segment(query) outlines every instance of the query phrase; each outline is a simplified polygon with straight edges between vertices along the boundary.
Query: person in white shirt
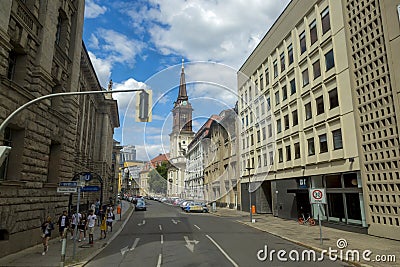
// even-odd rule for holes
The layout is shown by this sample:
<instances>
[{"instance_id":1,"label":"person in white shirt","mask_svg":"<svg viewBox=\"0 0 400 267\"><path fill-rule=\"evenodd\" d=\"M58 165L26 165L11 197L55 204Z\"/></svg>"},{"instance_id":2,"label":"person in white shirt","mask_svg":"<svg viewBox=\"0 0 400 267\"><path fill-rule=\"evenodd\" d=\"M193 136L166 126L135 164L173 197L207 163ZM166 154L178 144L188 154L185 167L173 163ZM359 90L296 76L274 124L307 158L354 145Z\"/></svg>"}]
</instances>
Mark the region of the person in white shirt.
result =
<instances>
[{"instance_id":1,"label":"person in white shirt","mask_svg":"<svg viewBox=\"0 0 400 267\"><path fill-rule=\"evenodd\" d=\"M76 227L77 227L80 221L82 216L81 213L74 213L72 214L71 225L71 229L70 227L71 235L71 241L74 238L75 234Z\"/></svg>"},{"instance_id":2,"label":"person in white shirt","mask_svg":"<svg viewBox=\"0 0 400 267\"><path fill-rule=\"evenodd\" d=\"M94 212L93 210L89 210L89 214L87 218L88 229L89 233L89 244L93 245L93 238L95 223L96 225L97 216L93 214Z\"/></svg>"},{"instance_id":3,"label":"person in white shirt","mask_svg":"<svg viewBox=\"0 0 400 267\"><path fill-rule=\"evenodd\" d=\"M113 213L112 209L108 208L107 211L106 215L107 217L106 216L107 220L106 218L107 230L109 227L111 233L112 231L112 227L113 221L115 217Z\"/></svg>"}]
</instances>

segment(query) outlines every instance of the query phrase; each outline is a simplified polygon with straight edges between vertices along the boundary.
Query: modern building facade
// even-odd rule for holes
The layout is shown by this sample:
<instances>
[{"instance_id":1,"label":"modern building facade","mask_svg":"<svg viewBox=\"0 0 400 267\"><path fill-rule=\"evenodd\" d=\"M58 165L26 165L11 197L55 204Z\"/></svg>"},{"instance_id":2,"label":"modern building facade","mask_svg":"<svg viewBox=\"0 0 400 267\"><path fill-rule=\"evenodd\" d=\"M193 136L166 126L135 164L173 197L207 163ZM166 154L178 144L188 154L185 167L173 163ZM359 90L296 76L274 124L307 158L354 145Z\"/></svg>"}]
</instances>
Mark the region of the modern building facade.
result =
<instances>
[{"instance_id":1,"label":"modern building facade","mask_svg":"<svg viewBox=\"0 0 400 267\"><path fill-rule=\"evenodd\" d=\"M240 128L240 167L242 178L242 188L248 188L249 178L252 183L251 190L255 192L252 201L261 212L271 212L276 216L295 219L301 213L312 213L315 217L319 212L309 204L308 188L325 188L327 195L327 203L324 207L324 222L331 225L355 226L374 235L400 239L400 216L398 212L400 171L399 166L399 81L398 62L400 47L400 27L397 9L400 1L348 0L338 1L322 0L306 1L292 0L240 69L238 74ZM249 201L242 190L242 203Z\"/></svg>"},{"instance_id":2,"label":"modern building facade","mask_svg":"<svg viewBox=\"0 0 400 267\"><path fill-rule=\"evenodd\" d=\"M11 153L0 168L0 215L0 257L39 243L37 230L47 216L51 216L54 220L69 206L69 196L57 192L57 186L60 181L70 181L76 174L84 171L96 173L101 177L106 187L113 175L112 166L113 129L119 125L117 106L116 101L101 95L52 98L38 103L24 110L11 121L4 133L0 133L1 143L12 147ZM0 1L0 110L0 122L23 104L38 97L52 93L82 91L102 90L82 41L82 30L84 11L84 1L7 1ZM100 191L87 196L89 200L99 198ZM108 196L104 189L104 199Z\"/></svg>"},{"instance_id":3,"label":"modern building facade","mask_svg":"<svg viewBox=\"0 0 400 267\"><path fill-rule=\"evenodd\" d=\"M170 156L169 161L171 166L168 172L168 179L167 192L168 196L174 196L183 197L184 187L184 180L186 165L186 160L185 156L189 143L193 140L194 133L192 130L192 114L193 110L188 98L186 87L184 68L183 61L182 64L180 80L179 91L177 99L174 103L174 106L172 110L173 116L173 126L172 131L170 134Z\"/></svg>"},{"instance_id":4,"label":"modern building facade","mask_svg":"<svg viewBox=\"0 0 400 267\"><path fill-rule=\"evenodd\" d=\"M121 158L122 162L135 161L136 161L136 149L134 145L127 145L126 147L125 145L121 151Z\"/></svg>"}]
</instances>

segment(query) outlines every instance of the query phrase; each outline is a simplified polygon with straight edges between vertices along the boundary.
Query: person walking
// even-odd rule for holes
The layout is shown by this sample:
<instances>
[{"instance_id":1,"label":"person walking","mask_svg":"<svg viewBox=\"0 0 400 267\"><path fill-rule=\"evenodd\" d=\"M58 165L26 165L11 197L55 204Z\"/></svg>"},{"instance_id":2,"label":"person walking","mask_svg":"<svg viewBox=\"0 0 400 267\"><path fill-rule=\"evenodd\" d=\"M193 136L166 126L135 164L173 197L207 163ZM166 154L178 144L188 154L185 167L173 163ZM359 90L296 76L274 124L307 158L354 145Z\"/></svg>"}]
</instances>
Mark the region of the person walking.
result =
<instances>
[{"instance_id":1,"label":"person walking","mask_svg":"<svg viewBox=\"0 0 400 267\"><path fill-rule=\"evenodd\" d=\"M104 239L106 238L107 226L106 221L106 217L104 214L103 217L101 219L101 223L100 228L101 232L100 239Z\"/></svg>"},{"instance_id":2,"label":"person walking","mask_svg":"<svg viewBox=\"0 0 400 267\"><path fill-rule=\"evenodd\" d=\"M93 210L89 210L89 214L87 220L88 229L89 233L89 244L93 245L93 244L94 238L93 240L94 229L97 217L93 214L94 212Z\"/></svg>"},{"instance_id":3,"label":"person walking","mask_svg":"<svg viewBox=\"0 0 400 267\"><path fill-rule=\"evenodd\" d=\"M110 232L112 232L112 228L113 220L115 219L115 215L114 215L112 210L111 209L107 209L107 221L106 219L107 224L107 228L111 229L110 230Z\"/></svg>"},{"instance_id":4,"label":"person walking","mask_svg":"<svg viewBox=\"0 0 400 267\"><path fill-rule=\"evenodd\" d=\"M72 216L71 221L71 225L70 229L71 233L71 240L75 238L77 239L77 235L76 237L75 234L78 235L77 229L76 229L78 225L81 218L81 213L73 213Z\"/></svg>"},{"instance_id":5,"label":"person walking","mask_svg":"<svg viewBox=\"0 0 400 267\"><path fill-rule=\"evenodd\" d=\"M85 213L82 213L80 222L79 222L78 226L79 234L79 238L78 242L81 242L82 240L82 236L84 241L86 240L86 236L87 222L87 217Z\"/></svg>"},{"instance_id":6,"label":"person walking","mask_svg":"<svg viewBox=\"0 0 400 267\"><path fill-rule=\"evenodd\" d=\"M66 238L66 233L69 226L69 219L67 215L67 211L65 210L64 210L62 215L59 217L58 222L59 231L60 237L60 241L61 243L62 239Z\"/></svg>"},{"instance_id":7,"label":"person walking","mask_svg":"<svg viewBox=\"0 0 400 267\"><path fill-rule=\"evenodd\" d=\"M45 255L48 250L48 242L51 236L51 231L54 230L54 226L52 222L52 219L49 215L46 220L46 221L43 222L41 226L42 233L42 237L43 249L42 255Z\"/></svg>"}]
</instances>

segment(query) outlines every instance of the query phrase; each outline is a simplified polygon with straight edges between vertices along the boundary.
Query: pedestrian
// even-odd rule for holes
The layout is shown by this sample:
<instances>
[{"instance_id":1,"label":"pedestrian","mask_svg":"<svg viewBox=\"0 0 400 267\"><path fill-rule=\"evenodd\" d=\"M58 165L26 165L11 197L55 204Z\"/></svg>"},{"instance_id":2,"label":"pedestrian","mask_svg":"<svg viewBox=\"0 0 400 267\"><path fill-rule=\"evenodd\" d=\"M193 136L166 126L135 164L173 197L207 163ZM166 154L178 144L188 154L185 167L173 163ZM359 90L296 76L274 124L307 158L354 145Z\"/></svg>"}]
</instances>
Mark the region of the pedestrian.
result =
<instances>
[{"instance_id":1,"label":"pedestrian","mask_svg":"<svg viewBox=\"0 0 400 267\"><path fill-rule=\"evenodd\" d=\"M97 217L93 214L94 212L93 210L89 210L89 214L87 220L88 229L89 233L89 244L93 245L93 239L94 229Z\"/></svg>"},{"instance_id":2,"label":"pedestrian","mask_svg":"<svg viewBox=\"0 0 400 267\"><path fill-rule=\"evenodd\" d=\"M63 241L61 240L67 237L65 236L68 228L70 224L69 223L69 219L67 215L67 211L65 210L64 210L62 215L59 217L58 222L59 231L60 237L60 241Z\"/></svg>"},{"instance_id":3,"label":"pedestrian","mask_svg":"<svg viewBox=\"0 0 400 267\"><path fill-rule=\"evenodd\" d=\"M93 210L95 215L97 215L96 212L96 204L94 203L92 203L90 209Z\"/></svg>"},{"instance_id":4,"label":"pedestrian","mask_svg":"<svg viewBox=\"0 0 400 267\"><path fill-rule=\"evenodd\" d=\"M82 236L84 241L86 240L86 236L87 222L87 217L85 213L82 213L80 221L78 225L79 235L79 240L77 241L81 242L82 240Z\"/></svg>"},{"instance_id":5,"label":"pedestrian","mask_svg":"<svg viewBox=\"0 0 400 267\"><path fill-rule=\"evenodd\" d=\"M96 199L95 206L95 215L101 215L99 213L100 207L100 203L99 199Z\"/></svg>"},{"instance_id":6,"label":"pedestrian","mask_svg":"<svg viewBox=\"0 0 400 267\"><path fill-rule=\"evenodd\" d=\"M77 227L81 218L81 213L74 213L72 214L71 223L70 231L71 233L71 238L70 238L71 240L75 238L77 238L77 236L75 236L75 232L77 229Z\"/></svg>"},{"instance_id":7,"label":"pedestrian","mask_svg":"<svg viewBox=\"0 0 400 267\"><path fill-rule=\"evenodd\" d=\"M42 255L45 255L48 250L48 242L51 236L51 231L54 230L54 226L52 222L52 219L49 215L46 220L46 221L43 222L41 226L42 234L41 238L42 236L43 250Z\"/></svg>"},{"instance_id":8,"label":"pedestrian","mask_svg":"<svg viewBox=\"0 0 400 267\"><path fill-rule=\"evenodd\" d=\"M104 239L106 238L107 226L106 221L106 217L104 214L103 217L99 217L101 218L101 223L100 227L101 233L100 239Z\"/></svg>"},{"instance_id":9,"label":"pedestrian","mask_svg":"<svg viewBox=\"0 0 400 267\"><path fill-rule=\"evenodd\" d=\"M115 219L115 215L114 215L112 210L111 209L107 209L107 218L106 222L107 224L107 228L111 230L109 231L112 232L112 228L113 220Z\"/></svg>"},{"instance_id":10,"label":"pedestrian","mask_svg":"<svg viewBox=\"0 0 400 267\"><path fill-rule=\"evenodd\" d=\"M105 216L103 208L100 208L98 215L99 216L98 225L99 227L100 225L101 222L100 222L103 217Z\"/></svg>"}]
</instances>

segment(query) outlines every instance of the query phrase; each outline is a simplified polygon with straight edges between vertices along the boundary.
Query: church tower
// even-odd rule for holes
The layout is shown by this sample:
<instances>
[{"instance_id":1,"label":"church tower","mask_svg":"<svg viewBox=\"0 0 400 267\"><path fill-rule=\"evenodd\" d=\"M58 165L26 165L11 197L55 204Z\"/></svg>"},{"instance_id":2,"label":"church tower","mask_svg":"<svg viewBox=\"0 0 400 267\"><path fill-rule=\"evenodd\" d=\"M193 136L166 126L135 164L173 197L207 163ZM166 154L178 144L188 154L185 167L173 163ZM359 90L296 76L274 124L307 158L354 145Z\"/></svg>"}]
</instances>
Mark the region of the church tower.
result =
<instances>
[{"instance_id":1,"label":"church tower","mask_svg":"<svg viewBox=\"0 0 400 267\"><path fill-rule=\"evenodd\" d=\"M193 140L194 133L192 130L192 114L193 110L188 98L186 86L184 67L184 62L182 58L182 64L178 96L176 101L174 102L174 106L172 110L173 116L173 124L172 131L170 134L170 162L172 166L168 172L168 186L167 190L169 196L177 196L181 197L184 189L184 177L186 166L186 160L185 156L189 143Z\"/></svg>"}]
</instances>

